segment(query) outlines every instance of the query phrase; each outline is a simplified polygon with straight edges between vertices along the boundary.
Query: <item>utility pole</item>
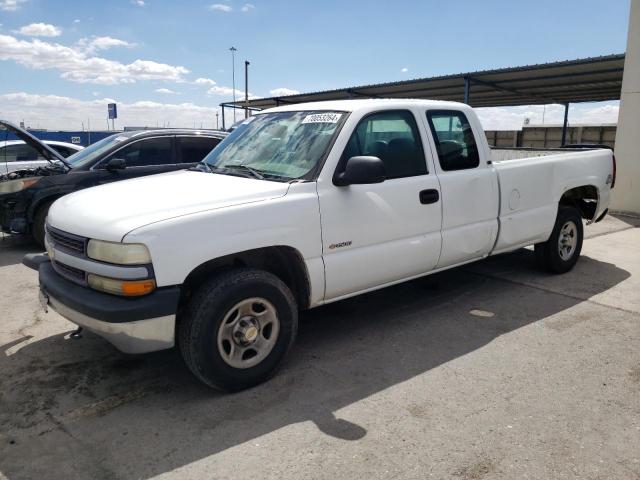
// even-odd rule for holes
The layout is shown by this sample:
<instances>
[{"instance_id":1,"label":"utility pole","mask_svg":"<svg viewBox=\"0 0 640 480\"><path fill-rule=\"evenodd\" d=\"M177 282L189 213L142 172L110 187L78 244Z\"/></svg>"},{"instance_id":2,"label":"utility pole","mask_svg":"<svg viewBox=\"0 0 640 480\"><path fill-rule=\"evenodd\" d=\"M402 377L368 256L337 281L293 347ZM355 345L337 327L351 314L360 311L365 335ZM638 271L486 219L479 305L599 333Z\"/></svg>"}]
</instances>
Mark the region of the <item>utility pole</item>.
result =
<instances>
[{"instance_id":1,"label":"utility pole","mask_svg":"<svg viewBox=\"0 0 640 480\"><path fill-rule=\"evenodd\" d=\"M236 111L235 107L236 97L235 76L235 53L237 50L236 48L232 46L229 50L231 51L232 59L232 81L233 97L234 107L233 112L234 124L236 120Z\"/></svg>"},{"instance_id":2,"label":"utility pole","mask_svg":"<svg viewBox=\"0 0 640 480\"><path fill-rule=\"evenodd\" d=\"M249 108L248 83L248 68L250 64L250 62L245 60L245 119L247 119L249 115Z\"/></svg>"},{"instance_id":3,"label":"utility pole","mask_svg":"<svg viewBox=\"0 0 640 480\"><path fill-rule=\"evenodd\" d=\"M219 114L220 113L216 112L216 130L219 130Z\"/></svg>"}]
</instances>

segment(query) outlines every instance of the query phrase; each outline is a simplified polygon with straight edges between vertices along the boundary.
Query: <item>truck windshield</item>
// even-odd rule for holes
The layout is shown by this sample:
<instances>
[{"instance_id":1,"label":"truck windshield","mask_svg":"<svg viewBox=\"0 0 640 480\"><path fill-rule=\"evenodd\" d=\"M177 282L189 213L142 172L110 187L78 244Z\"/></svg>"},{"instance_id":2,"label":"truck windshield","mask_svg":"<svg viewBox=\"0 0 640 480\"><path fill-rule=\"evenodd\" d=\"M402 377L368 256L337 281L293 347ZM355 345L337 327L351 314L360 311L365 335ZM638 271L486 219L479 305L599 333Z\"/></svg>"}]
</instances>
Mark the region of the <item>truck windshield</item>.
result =
<instances>
[{"instance_id":1,"label":"truck windshield","mask_svg":"<svg viewBox=\"0 0 640 480\"><path fill-rule=\"evenodd\" d=\"M254 115L241 124L202 160L214 173L244 174L248 172L257 177L268 179L292 180L303 177L319 164L347 115L343 112L315 111L292 111Z\"/></svg>"}]
</instances>

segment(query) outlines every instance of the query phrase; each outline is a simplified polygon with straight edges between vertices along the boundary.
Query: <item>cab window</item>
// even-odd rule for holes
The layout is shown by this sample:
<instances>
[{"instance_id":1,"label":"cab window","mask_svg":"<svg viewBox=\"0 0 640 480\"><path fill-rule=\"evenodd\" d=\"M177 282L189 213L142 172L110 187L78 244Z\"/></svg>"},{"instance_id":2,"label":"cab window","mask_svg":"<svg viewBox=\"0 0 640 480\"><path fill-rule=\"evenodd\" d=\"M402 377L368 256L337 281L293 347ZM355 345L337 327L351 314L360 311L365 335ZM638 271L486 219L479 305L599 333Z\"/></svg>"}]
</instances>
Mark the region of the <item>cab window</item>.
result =
<instances>
[{"instance_id":1,"label":"cab window","mask_svg":"<svg viewBox=\"0 0 640 480\"><path fill-rule=\"evenodd\" d=\"M434 110L427 112L427 118L436 146L440 165L443 171L451 171L475 168L479 166L479 155L477 146L470 123L463 112L457 111Z\"/></svg>"},{"instance_id":2,"label":"cab window","mask_svg":"<svg viewBox=\"0 0 640 480\"><path fill-rule=\"evenodd\" d=\"M172 137L162 137L143 139L136 141L114 153L110 158L119 158L124 159L127 167L137 167L172 164L175 163L172 150Z\"/></svg>"},{"instance_id":3,"label":"cab window","mask_svg":"<svg viewBox=\"0 0 640 480\"><path fill-rule=\"evenodd\" d=\"M362 119L354 131L343 154L341 163L354 156L374 156L380 158L384 164L389 179L423 175L427 173L427 169L422 145L416 123L412 113L408 111L385 111L372 114Z\"/></svg>"},{"instance_id":4,"label":"cab window","mask_svg":"<svg viewBox=\"0 0 640 480\"><path fill-rule=\"evenodd\" d=\"M202 161L221 140L220 138L201 136L199 137L177 137L178 149L180 151L182 163L194 163Z\"/></svg>"}]
</instances>

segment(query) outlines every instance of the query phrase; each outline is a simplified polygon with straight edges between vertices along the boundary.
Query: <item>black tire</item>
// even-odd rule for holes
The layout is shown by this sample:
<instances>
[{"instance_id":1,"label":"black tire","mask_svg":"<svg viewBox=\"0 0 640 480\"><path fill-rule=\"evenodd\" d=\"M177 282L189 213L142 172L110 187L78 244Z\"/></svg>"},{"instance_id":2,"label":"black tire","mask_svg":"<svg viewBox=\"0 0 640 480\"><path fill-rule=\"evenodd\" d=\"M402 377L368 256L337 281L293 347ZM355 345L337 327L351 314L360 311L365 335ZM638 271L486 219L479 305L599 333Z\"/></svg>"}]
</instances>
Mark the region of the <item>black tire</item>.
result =
<instances>
[{"instance_id":1,"label":"black tire","mask_svg":"<svg viewBox=\"0 0 640 480\"><path fill-rule=\"evenodd\" d=\"M540 267L547 271L558 274L567 272L571 270L579 259L583 241L583 228L582 219L578 210L574 207L561 205L559 208L555 224L550 237L546 242L535 245L535 251L536 259ZM560 238L563 234L563 227L568 226L569 230L573 230L571 223L575 226L575 244L570 253L565 251L561 253L560 244Z\"/></svg>"},{"instance_id":2,"label":"black tire","mask_svg":"<svg viewBox=\"0 0 640 480\"><path fill-rule=\"evenodd\" d=\"M267 272L248 268L240 268L221 273L204 284L196 291L186 306L184 314L180 320L177 329L178 345L186 364L196 377L209 386L225 391L236 391L252 387L269 379L279 367L295 340L298 324L298 312L296 303L290 290L279 278ZM246 368L233 368L222 356L218 342L220 329L225 318L239 302L256 297L267 300L275 310L279 324L279 331L267 356L256 365Z\"/></svg>"},{"instance_id":3,"label":"black tire","mask_svg":"<svg viewBox=\"0 0 640 480\"><path fill-rule=\"evenodd\" d=\"M45 231L45 224L48 212L54 200L46 202L37 209L31 229L32 236L35 241L39 246L44 247Z\"/></svg>"}]
</instances>

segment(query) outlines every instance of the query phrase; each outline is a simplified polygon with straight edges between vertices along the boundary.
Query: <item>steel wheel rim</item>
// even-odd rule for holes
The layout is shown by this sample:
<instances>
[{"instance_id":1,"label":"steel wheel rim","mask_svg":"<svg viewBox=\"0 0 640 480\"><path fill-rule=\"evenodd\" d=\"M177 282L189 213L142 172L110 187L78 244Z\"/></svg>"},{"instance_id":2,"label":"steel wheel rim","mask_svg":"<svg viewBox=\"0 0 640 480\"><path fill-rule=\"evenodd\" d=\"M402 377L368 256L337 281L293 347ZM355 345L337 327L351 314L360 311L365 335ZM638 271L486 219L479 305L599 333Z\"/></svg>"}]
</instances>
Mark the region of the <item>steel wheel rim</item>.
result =
<instances>
[{"instance_id":1,"label":"steel wheel rim","mask_svg":"<svg viewBox=\"0 0 640 480\"><path fill-rule=\"evenodd\" d=\"M577 247L578 235L578 229L576 225L573 221L567 221L560 230L558 241L558 250L560 258L565 261L571 259Z\"/></svg>"},{"instance_id":2,"label":"steel wheel rim","mask_svg":"<svg viewBox=\"0 0 640 480\"><path fill-rule=\"evenodd\" d=\"M217 338L217 345L218 351L225 363L234 368L243 369L250 368L262 362L271 352L278 338L280 326L276 310L272 303L263 298L257 297L251 297L243 300L234 305L225 315L219 327Z\"/></svg>"}]
</instances>

